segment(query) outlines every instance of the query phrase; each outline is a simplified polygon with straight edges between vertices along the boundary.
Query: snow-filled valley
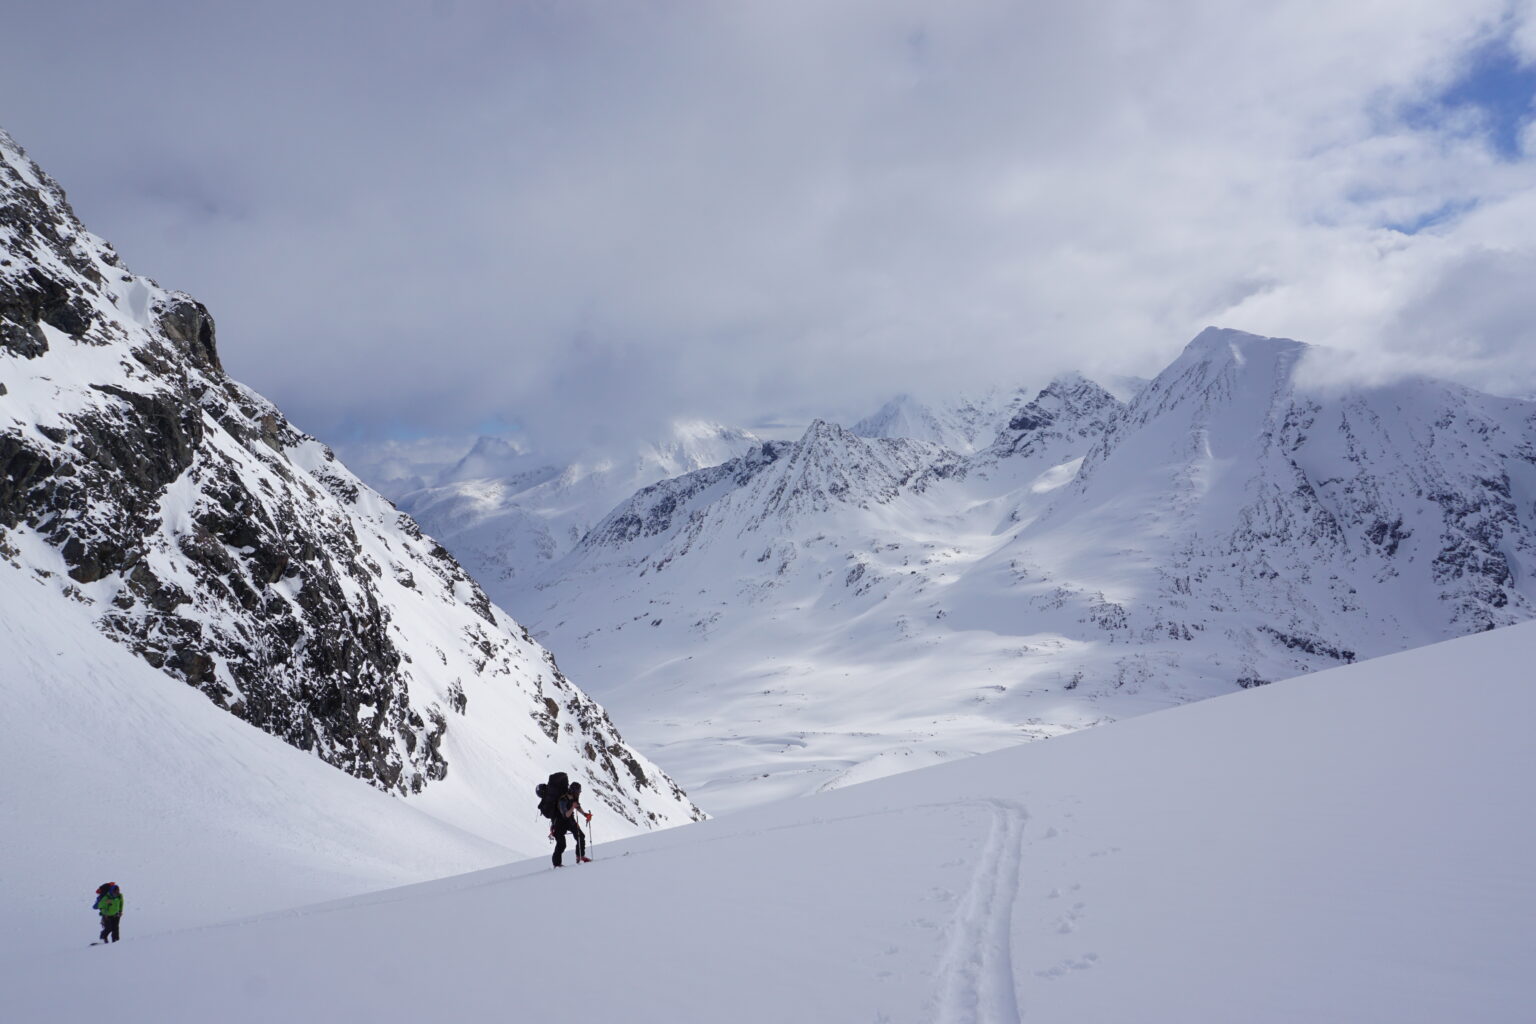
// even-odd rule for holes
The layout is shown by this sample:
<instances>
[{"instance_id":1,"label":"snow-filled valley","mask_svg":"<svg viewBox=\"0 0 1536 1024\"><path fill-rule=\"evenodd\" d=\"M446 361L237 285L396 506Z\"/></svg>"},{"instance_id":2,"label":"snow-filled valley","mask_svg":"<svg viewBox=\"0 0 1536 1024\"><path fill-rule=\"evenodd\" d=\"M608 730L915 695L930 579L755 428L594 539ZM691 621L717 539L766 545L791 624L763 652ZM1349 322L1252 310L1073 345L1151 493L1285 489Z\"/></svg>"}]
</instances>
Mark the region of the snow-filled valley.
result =
<instances>
[{"instance_id":1,"label":"snow-filled valley","mask_svg":"<svg viewBox=\"0 0 1536 1024\"><path fill-rule=\"evenodd\" d=\"M607 844L598 818L595 863L553 871L545 857L278 913L243 892L241 836L200 835L201 849L143 821L81 861L38 855L26 861L30 883L53 898L41 911L74 925L81 949L12 949L0 959L0 991L7 1021L95 1020L106 991L118 1022L448 1019L472 1023L576 1014L611 1021L1093 1021L1363 1024L1514 1023L1529 1020L1528 952L1536 941L1535 749L1527 734L1536 703L1525 669L1536 646L1536 625L1485 633L1038 743ZM204 821L213 794L260 796L260 765L220 757L205 778L174 772L159 783L161 815ZM305 822L329 813L326 794L301 786L261 821L262 847L316 852ZM110 875L126 892L125 939L113 948L83 948L96 931L89 890ZM303 874L303 856L265 864L269 877ZM116 781L129 792L149 781L126 759ZM261 750L319 770L322 766L271 741ZM31 933L43 920L13 913L8 927ZM390 849L411 850L409 831L396 821ZM23 733L22 764L38 746ZM149 700L134 721L148 726Z\"/></svg>"}]
</instances>

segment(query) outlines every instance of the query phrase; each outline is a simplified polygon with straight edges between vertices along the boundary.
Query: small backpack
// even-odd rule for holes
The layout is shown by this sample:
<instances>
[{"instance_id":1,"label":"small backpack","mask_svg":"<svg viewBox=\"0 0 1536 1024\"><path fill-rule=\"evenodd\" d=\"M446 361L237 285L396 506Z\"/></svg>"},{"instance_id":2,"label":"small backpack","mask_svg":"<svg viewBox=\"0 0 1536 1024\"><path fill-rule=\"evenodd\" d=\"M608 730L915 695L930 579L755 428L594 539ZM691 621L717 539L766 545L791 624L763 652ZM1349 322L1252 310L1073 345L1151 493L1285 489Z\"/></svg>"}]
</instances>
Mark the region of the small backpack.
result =
<instances>
[{"instance_id":1,"label":"small backpack","mask_svg":"<svg viewBox=\"0 0 1536 1024\"><path fill-rule=\"evenodd\" d=\"M562 814L561 801L566 798L568 789L568 775L564 772L557 772L552 774L547 782L536 787L535 792L539 799L538 810L541 815L553 821L558 819Z\"/></svg>"},{"instance_id":2,"label":"small backpack","mask_svg":"<svg viewBox=\"0 0 1536 1024\"><path fill-rule=\"evenodd\" d=\"M122 907L120 889L116 883L105 883L97 888L97 900L92 906L106 916L115 916L121 913Z\"/></svg>"}]
</instances>

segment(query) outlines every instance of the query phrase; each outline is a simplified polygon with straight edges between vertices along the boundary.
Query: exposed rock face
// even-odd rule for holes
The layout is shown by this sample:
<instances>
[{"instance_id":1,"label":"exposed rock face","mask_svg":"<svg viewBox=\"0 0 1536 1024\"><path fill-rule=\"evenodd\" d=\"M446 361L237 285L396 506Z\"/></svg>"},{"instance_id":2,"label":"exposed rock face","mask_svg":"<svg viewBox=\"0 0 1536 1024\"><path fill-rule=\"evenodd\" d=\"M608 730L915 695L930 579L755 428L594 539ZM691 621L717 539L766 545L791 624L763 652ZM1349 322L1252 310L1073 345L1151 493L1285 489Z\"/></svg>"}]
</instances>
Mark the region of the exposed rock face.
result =
<instances>
[{"instance_id":1,"label":"exposed rock face","mask_svg":"<svg viewBox=\"0 0 1536 1024\"><path fill-rule=\"evenodd\" d=\"M492 744L497 759L525 763L517 780L458 778L466 787L508 785L521 804L547 762L591 781L594 793L637 825L692 819L698 812L669 778L626 746L604 712L565 679L548 653L491 602L445 550L351 474L326 447L292 427L273 405L223 374L213 318L202 304L126 271L108 244L84 231L55 185L0 132L0 421L0 556L59 576L63 593L99 607L101 630L251 723L383 789L412 794L455 775L452 747L477 764L488 760L475 744Z\"/></svg>"},{"instance_id":2,"label":"exposed rock face","mask_svg":"<svg viewBox=\"0 0 1536 1024\"><path fill-rule=\"evenodd\" d=\"M1062 460L1079 456L1108 429L1126 407L1100 385L1077 374L1068 374L1053 381L1013 415L991 446L973 460L976 467L990 467L1004 460Z\"/></svg>"}]
</instances>

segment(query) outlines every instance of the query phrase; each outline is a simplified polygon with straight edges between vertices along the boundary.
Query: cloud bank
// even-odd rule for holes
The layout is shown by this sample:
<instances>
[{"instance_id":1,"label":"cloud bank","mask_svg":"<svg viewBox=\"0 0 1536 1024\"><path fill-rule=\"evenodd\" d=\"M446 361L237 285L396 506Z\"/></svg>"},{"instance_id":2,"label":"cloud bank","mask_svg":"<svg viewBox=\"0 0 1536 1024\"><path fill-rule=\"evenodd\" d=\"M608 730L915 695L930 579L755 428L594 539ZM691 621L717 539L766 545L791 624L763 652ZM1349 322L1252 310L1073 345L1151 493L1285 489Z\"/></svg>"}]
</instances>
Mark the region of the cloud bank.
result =
<instances>
[{"instance_id":1,"label":"cloud bank","mask_svg":"<svg viewBox=\"0 0 1536 1024\"><path fill-rule=\"evenodd\" d=\"M130 266L204 299L218 317L226 366L323 438L359 442L472 432L492 422L579 444L649 432L677 414L747 423L760 416L862 416L894 392L1037 380L1058 371L1153 373L1207 323L1337 346L1361 361L1424 369L1507 392L1536 392L1536 197L1529 95L1536 17L1527 0L1013 3L870 0L835 3L387 2L330 5L34 4L9 16L0 73L0 120L69 191L83 220L116 244Z\"/></svg>"}]
</instances>

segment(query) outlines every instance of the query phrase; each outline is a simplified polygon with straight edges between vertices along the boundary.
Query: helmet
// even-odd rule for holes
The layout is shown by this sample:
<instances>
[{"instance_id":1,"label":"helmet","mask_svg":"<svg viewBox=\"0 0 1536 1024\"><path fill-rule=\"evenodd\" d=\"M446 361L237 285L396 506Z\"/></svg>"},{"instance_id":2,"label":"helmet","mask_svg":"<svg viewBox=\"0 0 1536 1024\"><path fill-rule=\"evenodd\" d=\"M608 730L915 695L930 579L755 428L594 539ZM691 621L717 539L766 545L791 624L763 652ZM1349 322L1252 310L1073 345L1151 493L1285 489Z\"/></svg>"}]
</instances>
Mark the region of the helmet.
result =
<instances>
[{"instance_id":1,"label":"helmet","mask_svg":"<svg viewBox=\"0 0 1536 1024\"><path fill-rule=\"evenodd\" d=\"M582 788L581 783L577 782L571 784L569 788L571 793L578 794L581 792Z\"/></svg>"}]
</instances>

